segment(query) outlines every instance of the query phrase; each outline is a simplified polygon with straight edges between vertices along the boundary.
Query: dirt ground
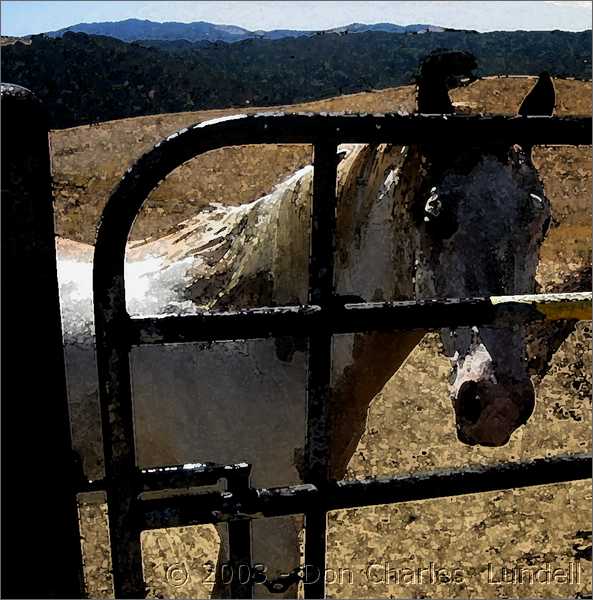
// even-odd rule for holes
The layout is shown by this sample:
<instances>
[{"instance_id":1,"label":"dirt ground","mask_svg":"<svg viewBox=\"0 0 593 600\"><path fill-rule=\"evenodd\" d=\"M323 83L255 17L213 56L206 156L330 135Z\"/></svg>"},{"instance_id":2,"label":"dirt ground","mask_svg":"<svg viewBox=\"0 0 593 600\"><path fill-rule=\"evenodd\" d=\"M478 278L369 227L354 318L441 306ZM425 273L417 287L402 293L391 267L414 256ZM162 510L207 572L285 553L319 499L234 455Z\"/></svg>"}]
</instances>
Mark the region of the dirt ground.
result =
<instances>
[{"instance_id":1,"label":"dirt ground","mask_svg":"<svg viewBox=\"0 0 593 600\"><path fill-rule=\"evenodd\" d=\"M469 597L573 597L591 594L591 481L335 512L329 515L328 548L328 594L332 597L422 598ZM442 355L437 335L429 334L371 404L366 431L349 465L349 477L355 478L591 451L591 322L581 322L556 351L546 376L536 379L537 407L528 424L517 431L507 446L498 449L469 447L457 441L447 393L448 360ZM189 124L237 112L233 109L144 117L52 132L58 234L92 244L99 213L120 176L138 157L160 139ZM310 161L310 147L292 146L230 148L209 153L179 168L151 195L134 227L132 239L157 237L213 201L239 205L268 193L279 180ZM542 248L537 280L542 291L580 291L591 267L591 147L536 148L533 154L552 204L554 223ZM220 539L211 527L150 532L143 535L145 574L152 597L207 597L211 589L211 567L217 556ZM474 112L513 114L535 79L526 77L488 78L453 92L453 99ZM111 594L104 505L81 505L81 519L89 595L97 597ZM414 109L414 88L408 86L289 107L285 110L384 112ZM591 115L591 82L556 80L557 114ZM442 569L436 582L430 569Z\"/></svg>"}]
</instances>

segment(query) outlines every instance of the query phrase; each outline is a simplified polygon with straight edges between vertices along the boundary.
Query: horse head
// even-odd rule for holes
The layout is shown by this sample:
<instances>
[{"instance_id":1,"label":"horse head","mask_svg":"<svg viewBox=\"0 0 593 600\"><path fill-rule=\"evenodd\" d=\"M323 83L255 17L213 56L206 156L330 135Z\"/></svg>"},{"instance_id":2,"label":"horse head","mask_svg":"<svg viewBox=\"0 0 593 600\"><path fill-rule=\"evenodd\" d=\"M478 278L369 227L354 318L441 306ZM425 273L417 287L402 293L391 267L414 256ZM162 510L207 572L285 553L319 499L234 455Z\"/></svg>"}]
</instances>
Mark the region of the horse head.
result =
<instances>
[{"instance_id":1,"label":"horse head","mask_svg":"<svg viewBox=\"0 0 593 600\"><path fill-rule=\"evenodd\" d=\"M550 205L531 159L531 148L485 143L476 148L451 139L447 144L419 148L427 174L415 199L413 208L419 236L415 266L415 295L422 298L468 297L534 293L539 250L550 221ZM526 422L533 410L535 402L534 388L528 375L524 326L467 327L441 330L441 339L452 364L450 393L455 412L458 439L471 445L501 446L507 443L513 431ZM554 107L553 84L549 78L540 81L522 104L522 116L529 116L528 106L536 106L540 115L552 114ZM448 80L446 72L440 78L442 94L429 101L420 85L419 100L424 97L432 112L450 112L451 104L444 86ZM452 52L454 66L473 64L469 58ZM447 66L446 54L428 61L433 65ZM526 100L534 94L541 98L536 102Z\"/></svg>"}]
</instances>

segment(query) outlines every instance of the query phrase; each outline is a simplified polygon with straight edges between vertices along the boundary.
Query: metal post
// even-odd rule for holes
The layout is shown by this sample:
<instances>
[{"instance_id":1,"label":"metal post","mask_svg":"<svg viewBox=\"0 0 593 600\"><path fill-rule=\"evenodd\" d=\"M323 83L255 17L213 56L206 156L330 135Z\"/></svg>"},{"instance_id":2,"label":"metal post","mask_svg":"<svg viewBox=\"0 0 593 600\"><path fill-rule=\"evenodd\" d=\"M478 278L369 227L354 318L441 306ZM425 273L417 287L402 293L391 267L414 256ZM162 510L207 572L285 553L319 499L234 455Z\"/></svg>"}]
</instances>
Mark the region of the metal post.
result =
<instances>
[{"instance_id":1,"label":"metal post","mask_svg":"<svg viewBox=\"0 0 593 600\"><path fill-rule=\"evenodd\" d=\"M253 597L252 569L251 548L251 521L247 519L240 519L228 522L229 552L229 558L232 576L230 586L230 598L243 599L249 599ZM227 490L234 494L244 493L249 490L249 472L237 471L227 478Z\"/></svg>"},{"instance_id":2,"label":"metal post","mask_svg":"<svg viewBox=\"0 0 593 600\"><path fill-rule=\"evenodd\" d=\"M337 145L335 140L325 140L314 145L314 176L312 206L311 249L309 283L311 304L327 307L331 304L333 293L336 208ZM332 333L322 331L310 337L308 364L306 464L306 481L315 485L322 490L326 487L329 468L328 431L328 416L331 370ZM304 590L305 598L323 598L325 594L326 515L325 509L315 509L305 513L305 557Z\"/></svg>"},{"instance_id":3,"label":"metal post","mask_svg":"<svg viewBox=\"0 0 593 600\"><path fill-rule=\"evenodd\" d=\"M41 104L30 91L15 85L1 84L2 130L2 331L2 596L17 598L78 598L83 594L81 553L76 496L82 481L80 466L72 451L66 388L55 249L53 205L47 118Z\"/></svg>"},{"instance_id":4,"label":"metal post","mask_svg":"<svg viewBox=\"0 0 593 600\"><path fill-rule=\"evenodd\" d=\"M105 486L107 497L113 580L116 598L136 598L145 596L141 547L141 524L137 510L137 497L140 490L134 435L134 417L129 365L130 346L126 337L126 309L124 275L125 238L120 246L112 242L112 238L104 235L103 222L98 232L93 267L93 275L96 343L104 454L105 458ZM111 257L104 263L96 258L103 255ZM106 263L110 269L101 268Z\"/></svg>"}]
</instances>

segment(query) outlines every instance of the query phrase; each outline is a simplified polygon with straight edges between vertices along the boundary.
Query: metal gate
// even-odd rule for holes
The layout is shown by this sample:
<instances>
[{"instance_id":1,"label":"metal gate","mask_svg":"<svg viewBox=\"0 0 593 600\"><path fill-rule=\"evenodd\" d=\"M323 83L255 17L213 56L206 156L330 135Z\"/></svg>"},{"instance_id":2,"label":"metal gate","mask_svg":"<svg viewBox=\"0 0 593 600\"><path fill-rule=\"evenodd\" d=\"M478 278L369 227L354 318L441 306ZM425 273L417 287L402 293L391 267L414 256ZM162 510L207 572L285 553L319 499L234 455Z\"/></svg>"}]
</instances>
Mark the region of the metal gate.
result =
<instances>
[{"instance_id":1,"label":"metal gate","mask_svg":"<svg viewBox=\"0 0 593 600\"><path fill-rule=\"evenodd\" d=\"M305 568L267 585L278 592L301 577L306 598L324 598L326 515L329 510L432 498L581 479L591 477L590 455L573 455L518 463L368 480L333 481L328 478L328 406L332 334L484 324L502 319L513 322L546 318L546 304L555 305L554 318L590 318L591 294L459 299L436 301L343 304L333 294L336 205L337 144L344 143L370 143L417 144L453 139L478 146L482 142L544 144L591 144L591 120L586 118L445 116L439 115L358 115L260 114L252 116L239 116L190 127L168 137L146 154L126 173L106 205L98 233L93 266L94 301L106 478L92 486L107 492L115 597L141 597L144 593L140 540L141 530L228 521L231 568L251 567L250 519L297 514L305 514ZM126 311L124 265L127 239L135 219L149 193L176 167L204 152L231 145L276 143L314 144L314 168L309 275L309 302L306 306L266 307L230 312L209 312L197 315L132 319ZM137 468L128 354L134 345L259 338L291 335L308 337L307 436L305 454L305 484L282 488L258 489L249 486L250 464L177 466L146 470ZM257 573L247 580L232 577L231 596L249 599ZM226 492L198 492L187 489L217 482L221 477L227 480Z\"/></svg>"}]
</instances>

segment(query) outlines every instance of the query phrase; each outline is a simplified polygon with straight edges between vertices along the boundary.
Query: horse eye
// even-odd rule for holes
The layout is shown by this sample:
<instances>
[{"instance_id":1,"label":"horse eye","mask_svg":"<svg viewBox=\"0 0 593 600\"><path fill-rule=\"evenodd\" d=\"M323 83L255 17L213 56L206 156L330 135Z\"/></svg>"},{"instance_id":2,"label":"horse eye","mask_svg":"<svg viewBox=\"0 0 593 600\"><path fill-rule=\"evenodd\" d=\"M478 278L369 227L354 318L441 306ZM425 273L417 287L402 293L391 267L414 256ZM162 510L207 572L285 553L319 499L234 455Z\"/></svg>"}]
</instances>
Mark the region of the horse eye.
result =
<instances>
[{"instance_id":1,"label":"horse eye","mask_svg":"<svg viewBox=\"0 0 593 600\"><path fill-rule=\"evenodd\" d=\"M510 153L512 157L521 161L522 162L524 161L526 157L526 153L520 145L515 144L511 148Z\"/></svg>"},{"instance_id":2,"label":"horse eye","mask_svg":"<svg viewBox=\"0 0 593 600\"><path fill-rule=\"evenodd\" d=\"M543 209L544 207L544 200L539 196L533 193L530 193L530 198L534 206L539 209Z\"/></svg>"},{"instance_id":3,"label":"horse eye","mask_svg":"<svg viewBox=\"0 0 593 600\"><path fill-rule=\"evenodd\" d=\"M450 371L448 377L448 382L451 386L455 383L457 376L457 370L458 370L457 366L453 366Z\"/></svg>"},{"instance_id":4,"label":"horse eye","mask_svg":"<svg viewBox=\"0 0 593 600\"><path fill-rule=\"evenodd\" d=\"M449 238L458 230L458 225L455 208L455 200L448 195L445 200L433 187L433 189L424 207L423 218L427 233L436 239L444 240Z\"/></svg>"},{"instance_id":5,"label":"horse eye","mask_svg":"<svg viewBox=\"0 0 593 600\"><path fill-rule=\"evenodd\" d=\"M439 216L442 208L442 203L437 192L435 188L432 188L430 196L426 203L424 208L425 216L424 218L425 222L430 221L431 217L435 218Z\"/></svg>"}]
</instances>

